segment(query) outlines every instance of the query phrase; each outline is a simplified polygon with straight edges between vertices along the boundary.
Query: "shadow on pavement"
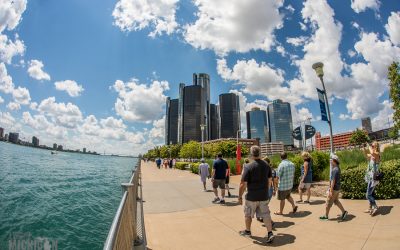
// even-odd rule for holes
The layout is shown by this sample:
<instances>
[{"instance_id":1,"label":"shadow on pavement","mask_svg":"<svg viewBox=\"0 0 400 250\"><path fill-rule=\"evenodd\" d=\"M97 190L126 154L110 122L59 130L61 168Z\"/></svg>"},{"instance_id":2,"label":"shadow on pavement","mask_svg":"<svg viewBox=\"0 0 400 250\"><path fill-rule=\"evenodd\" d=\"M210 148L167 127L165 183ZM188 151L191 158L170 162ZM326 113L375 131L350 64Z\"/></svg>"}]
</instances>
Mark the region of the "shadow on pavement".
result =
<instances>
[{"instance_id":1,"label":"shadow on pavement","mask_svg":"<svg viewBox=\"0 0 400 250\"><path fill-rule=\"evenodd\" d=\"M289 221L283 221L279 222L275 222L274 227L275 228L287 228L294 225L296 223Z\"/></svg>"},{"instance_id":2,"label":"shadow on pavement","mask_svg":"<svg viewBox=\"0 0 400 250\"><path fill-rule=\"evenodd\" d=\"M313 201L312 201L308 204L311 205L319 205L324 204L327 202L323 200L315 200Z\"/></svg>"},{"instance_id":3,"label":"shadow on pavement","mask_svg":"<svg viewBox=\"0 0 400 250\"><path fill-rule=\"evenodd\" d=\"M339 223L342 223L347 222L352 220L357 216L350 214L347 215L345 220L341 220L339 215L337 218L331 220L336 221Z\"/></svg>"},{"instance_id":4,"label":"shadow on pavement","mask_svg":"<svg viewBox=\"0 0 400 250\"><path fill-rule=\"evenodd\" d=\"M238 206L241 205L237 202L225 202L225 204L224 205L228 207Z\"/></svg>"},{"instance_id":5,"label":"shadow on pavement","mask_svg":"<svg viewBox=\"0 0 400 250\"><path fill-rule=\"evenodd\" d=\"M290 234L289 234L280 233L276 234L274 238L273 243L266 243L266 238L264 237L251 236L251 239L255 240L253 242L253 243L259 245L265 246L276 247L283 246L288 244L292 244L294 243L296 238L295 236Z\"/></svg>"},{"instance_id":6,"label":"shadow on pavement","mask_svg":"<svg viewBox=\"0 0 400 250\"><path fill-rule=\"evenodd\" d=\"M298 218L300 218L308 216L313 213L309 211L298 211L295 213L284 214L283 217Z\"/></svg>"},{"instance_id":7,"label":"shadow on pavement","mask_svg":"<svg viewBox=\"0 0 400 250\"><path fill-rule=\"evenodd\" d=\"M376 214L381 215L388 215L391 211L393 207L394 206L380 206L378 209L378 213Z\"/></svg>"}]
</instances>

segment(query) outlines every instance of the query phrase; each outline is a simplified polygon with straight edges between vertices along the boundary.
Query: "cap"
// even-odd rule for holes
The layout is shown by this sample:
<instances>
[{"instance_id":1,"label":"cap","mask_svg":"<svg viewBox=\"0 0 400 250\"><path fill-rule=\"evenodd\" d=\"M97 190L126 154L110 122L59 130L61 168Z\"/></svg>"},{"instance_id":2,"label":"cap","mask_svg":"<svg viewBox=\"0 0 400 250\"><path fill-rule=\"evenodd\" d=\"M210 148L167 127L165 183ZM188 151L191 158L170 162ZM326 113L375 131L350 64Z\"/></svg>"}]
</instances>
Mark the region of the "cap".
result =
<instances>
[{"instance_id":1,"label":"cap","mask_svg":"<svg viewBox=\"0 0 400 250\"><path fill-rule=\"evenodd\" d=\"M333 154L331 154L330 159L334 160L338 162L339 162L339 157L337 155Z\"/></svg>"}]
</instances>

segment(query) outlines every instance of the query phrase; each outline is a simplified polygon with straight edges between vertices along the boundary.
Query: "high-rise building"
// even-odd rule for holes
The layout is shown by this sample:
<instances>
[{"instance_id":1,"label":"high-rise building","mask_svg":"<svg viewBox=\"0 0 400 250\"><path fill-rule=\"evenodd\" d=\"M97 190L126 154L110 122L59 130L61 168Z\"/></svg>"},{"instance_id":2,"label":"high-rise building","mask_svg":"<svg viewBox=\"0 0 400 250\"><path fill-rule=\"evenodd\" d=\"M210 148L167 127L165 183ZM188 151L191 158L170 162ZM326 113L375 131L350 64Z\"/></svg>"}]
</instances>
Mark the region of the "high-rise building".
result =
<instances>
[{"instance_id":1,"label":"high-rise building","mask_svg":"<svg viewBox=\"0 0 400 250\"><path fill-rule=\"evenodd\" d=\"M207 140L209 139L211 132L211 124L210 103L210 78L208 74L203 73L195 74L194 72L193 77L193 85L202 87L203 94L202 99L202 103L204 111L205 117L205 122L206 128L204 131L204 139Z\"/></svg>"},{"instance_id":2,"label":"high-rise building","mask_svg":"<svg viewBox=\"0 0 400 250\"><path fill-rule=\"evenodd\" d=\"M201 129L200 125L206 125L206 116L204 106L204 93L203 88L199 85L193 85L184 87L183 94L183 106L182 143L185 143L191 140L197 141L201 141Z\"/></svg>"},{"instance_id":3,"label":"high-rise building","mask_svg":"<svg viewBox=\"0 0 400 250\"><path fill-rule=\"evenodd\" d=\"M165 127L166 131L165 140L165 144L168 145L173 144L177 144L178 142L178 136L179 106L179 99L170 99L168 96L166 103L166 118L165 123L166 121Z\"/></svg>"},{"instance_id":4,"label":"high-rise building","mask_svg":"<svg viewBox=\"0 0 400 250\"><path fill-rule=\"evenodd\" d=\"M294 143L292 135L293 128L292 119L291 108L290 103L284 102L279 99L273 101L273 103L269 104L267 110L268 108L268 114L270 134L270 142L282 142L286 146L294 146Z\"/></svg>"},{"instance_id":5,"label":"high-rise building","mask_svg":"<svg viewBox=\"0 0 400 250\"><path fill-rule=\"evenodd\" d=\"M55 142L53 145L53 149L56 150L57 148L57 144Z\"/></svg>"},{"instance_id":6,"label":"high-rise building","mask_svg":"<svg viewBox=\"0 0 400 250\"><path fill-rule=\"evenodd\" d=\"M249 139L253 139L258 138L260 139L260 143L265 143L270 142L269 133L268 122L267 115L265 110L260 110L260 108L256 107L250 111L246 112L247 135L248 140Z\"/></svg>"},{"instance_id":7,"label":"high-rise building","mask_svg":"<svg viewBox=\"0 0 400 250\"><path fill-rule=\"evenodd\" d=\"M16 133L10 132L8 137L8 141L12 143L16 143L16 145L19 141L19 133Z\"/></svg>"},{"instance_id":8,"label":"high-rise building","mask_svg":"<svg viewBox=\"0 0 400 250\"><path fill-rule=\"evenodd\" d=\"M83 150L83 153L86 153L86 148L83 148L82 152Z\"/></svg>"},{"instance_id":9,"label":"high-rise building","mask_svg":"<svg viewBox=\"0 0 400 250\"><path fill-rule=\"evenodd\" d=\"M239 98L236 94L232 93L227 93L219 95L220 119L220 138L233 138L237 137L237 132L241 129L240 124L240 111ZM239 136L240 138L240 131Z\"/></svg>"},{"instance_id":10,"label":"high-rise building","mask_svg":"<svg viewBox=\"0 0 400 250\"><path fill-rule=\"evenodd\" d=\"M373 132L372 131L372 126L370 117L365 117L367 118L363 118L361 119L362 125L362 129L368 132L369 133Z\"/></svg>"},{"instance_id":11,"label":"high-rise building","mask_svg":"<svg viewBox=\"0 0 400 250\"><path fill-rule=\"evenodd\" d=\"M0 127L0 138L3 138L4 136L4 128Z\"/></svg>"},{"instance_id":12,"label":"high-rise building","mask_svg":"<svg viewBox=\"0 0 400 250\"><path fill-rule=\"evenodd\" d=\"M179 99L178 110L178 143L181 144L182 144L183 138L183 108L184 104L183 101L184 89L185 85L184 83L180 83L179 86L179 96L178 101Z\"/></svg>"},{"instance_id":13,"label":"high-rise building","mask_svg":"<svg viewBox=\"0 0 400 250\"><path fill-rule=\"evenodd\" d=\"M34 147L38 147L39 145L39 139L35 136L33 136L32 139L32 143Z\"/></svg>"},{"instance_id":14,"label":"high-rise building","mask_svg":"<svg viewBox=\"0 0 400 250\"><path fill-rule=\"evenodd\" d=\"M212 104L210 104L210 136L209 140L214 140L219 138L219 129L220 125L219 118L219 114L218 105Z\"/></svg>"},{"instance_id":15,"label":"high-rise building","mask_svg":"<svg viewBox=\"0 0 400 250\"><path fill-rule=\"evenodd\" d=\"M57 148L57 150L62 151L63 150L63 146L62 145L58 145Z\"/></svg>"}]
</instances>

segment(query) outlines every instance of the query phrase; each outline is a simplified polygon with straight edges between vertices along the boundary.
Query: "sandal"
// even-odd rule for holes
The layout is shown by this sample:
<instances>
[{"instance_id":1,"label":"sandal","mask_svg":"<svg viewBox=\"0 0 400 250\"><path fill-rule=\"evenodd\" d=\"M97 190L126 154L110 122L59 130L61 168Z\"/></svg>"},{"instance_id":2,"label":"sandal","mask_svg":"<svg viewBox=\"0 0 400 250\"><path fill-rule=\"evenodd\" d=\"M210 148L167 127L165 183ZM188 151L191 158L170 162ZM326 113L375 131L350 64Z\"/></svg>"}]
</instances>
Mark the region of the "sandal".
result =
<instances>
[{"instance_id":1,"label":"sandal","mask_svg":"<svg viewBox=\"0 0 400 250\"><path fill-rule=\"evenodd\" d=\"M298 206L295 206L292 212L292 213L296 213L298 208Z\"/></svg>"}]
</instances>

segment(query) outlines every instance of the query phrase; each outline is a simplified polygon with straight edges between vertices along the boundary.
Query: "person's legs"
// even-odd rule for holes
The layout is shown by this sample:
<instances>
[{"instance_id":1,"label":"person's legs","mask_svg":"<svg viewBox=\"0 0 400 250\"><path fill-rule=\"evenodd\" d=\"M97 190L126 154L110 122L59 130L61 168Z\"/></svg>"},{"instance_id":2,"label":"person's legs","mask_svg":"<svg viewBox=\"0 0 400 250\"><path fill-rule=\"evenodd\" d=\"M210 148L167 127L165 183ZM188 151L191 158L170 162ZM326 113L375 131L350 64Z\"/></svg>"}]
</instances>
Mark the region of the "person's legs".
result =
<instances>
[{"instance_id":1,"label":"person's legs","mask_svg":"<svg viewBox=\"0 0 400 250\"><path fill-rule=\"evenodd\" d=\"M252 218L250 217L245 217L245 223L246 229L247 231L251 231Z\"/></svg>"},{"instance_id":2,"label":"person's legs","mask_svg":"<svg viewBox=\"0 0 400 250\"><path fill-rule=\"evenodd\" d=\"M206 189L206 183L207 182L203 181L203 187L205 191Z\"/></svg>"},{"instance_id":3,"label":"person's legs","mask_svg":"<svg viewBox=\"0 0 400 250\"><path fill-rule=\"evenodd\" d=\"M284 200L280 200L280 214L282 214L285 206L285 200L283 199Z\"/></svg>"},{"instance_id":4,"label":"person's legs","mask_svg":"<svg viewBox=\"0 0 400 250\"><path fill-rule=\"evenodd\" d=\"M300 184L298 188L298 190L300 198L299 200L300 202L304 200L302 198L303 194L302 189L302 185Z\"/></svg>"},{"instance_id":5,"label":"person's legs","mask_svg":"<svg viewBox=\"0 0 400 250\"><path fill-rule=\"evenodd\" d=\"M293 199L289 193L289 197L288 195L287 199L291 204L294 212L296 210L296 206Z\"/></svg>"},{"instance_id":6,"label":"person's legs","mask_svg":"<svg viewBox=\"0 0 400 250\"><path fill-rule=\"evenodd\" d=\"M374 196L374 187L372 185L372 181L368 182L367 190L366 195L366 196L369 202L369 204L372 209L376 207L376 202Z\"/></svg>"},{"instance_id":7,"label":"person's legs","mask_svg":"<svg viewBox=\"0 0 400 250\"><path fill-rule=\"evenodd\" d=\"M311 184L307 189L307 202L311 201L310 200L311 194Z\"/></svg>"}]
</instances>

